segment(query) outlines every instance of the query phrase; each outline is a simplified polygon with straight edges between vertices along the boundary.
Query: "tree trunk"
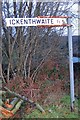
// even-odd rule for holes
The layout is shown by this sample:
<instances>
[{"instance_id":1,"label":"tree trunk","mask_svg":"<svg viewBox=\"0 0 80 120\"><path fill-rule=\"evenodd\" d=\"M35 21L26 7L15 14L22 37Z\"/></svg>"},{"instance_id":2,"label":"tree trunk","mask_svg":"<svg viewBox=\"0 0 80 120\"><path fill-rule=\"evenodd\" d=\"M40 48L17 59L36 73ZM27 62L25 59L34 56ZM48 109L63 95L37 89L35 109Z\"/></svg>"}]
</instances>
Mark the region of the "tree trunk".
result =
<instances>
[{"instance_id":1,"label":"tree trunk","mask_svg":"<svg viewBox=\"0 0 80 120\"><path fill-rule=\"evenodd\" d=\"M3 80L4 84L5 82L2 72L2 29L0 29L0 78L1 82ZM2 28L2 2L0 0L0 28ZM2 82L1 84L0 82L0 88L1 86Z\"/></svg>"}]
</instances>

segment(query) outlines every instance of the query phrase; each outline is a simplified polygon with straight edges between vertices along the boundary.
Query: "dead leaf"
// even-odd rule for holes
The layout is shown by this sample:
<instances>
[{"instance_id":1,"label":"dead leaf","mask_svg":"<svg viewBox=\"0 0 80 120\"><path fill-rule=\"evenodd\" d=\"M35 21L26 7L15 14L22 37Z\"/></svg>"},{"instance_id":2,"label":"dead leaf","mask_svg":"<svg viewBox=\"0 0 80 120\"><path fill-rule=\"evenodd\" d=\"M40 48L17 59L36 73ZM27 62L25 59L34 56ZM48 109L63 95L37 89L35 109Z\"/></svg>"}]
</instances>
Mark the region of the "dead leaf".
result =
<instances>
[{"instance_id":1,"label":"dead leaf","mask_svg":"<svg viewBox=\"0 0 80 120\"><path fill-rule=\"evenodd\" d=\"M14 115L13 112L6 109L1 106L0 105L0 110L3 115L7 117L10 117Z\"/></svg>"},{"instance_id":2,"label":"dead leaf","mask_svg":"<svg viewBox=\"0 0 80 120\"><path fill-rule=\"evenodd\" d=\"M12 108L13 107L10 103L9 105L9 100L6 100L5 105L7 108Z\"/></svg>"},{"instance_id":3,"label":"dead leaf","mask_svg":"<svg viewBox=\"0 0 80 120\"><path fill-rule=\"evenodd\" d=\"M5 103L5 106L8 108L13 108L13 106L9 104Z\"/></svg>"}]
</instances>

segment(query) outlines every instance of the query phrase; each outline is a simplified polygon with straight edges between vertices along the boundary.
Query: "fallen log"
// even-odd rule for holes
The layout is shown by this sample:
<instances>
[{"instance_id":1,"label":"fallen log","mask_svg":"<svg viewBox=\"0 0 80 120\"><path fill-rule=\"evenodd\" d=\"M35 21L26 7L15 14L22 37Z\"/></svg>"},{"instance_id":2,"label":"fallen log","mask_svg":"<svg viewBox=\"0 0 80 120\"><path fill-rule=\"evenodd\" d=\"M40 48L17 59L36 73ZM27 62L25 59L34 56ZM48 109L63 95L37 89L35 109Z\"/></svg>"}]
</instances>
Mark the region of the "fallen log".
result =
<instances>
[{"instance_id":1,"label":"fallen log","mask_svg":"<svg viewBox=\"0 0 80 120\"><path fill-rule=\"evenodd\" d=\"M0 109L1 115L0 113L1 118L9 118L13 116L19 109L21 105L23 102L23 100L19 100L15 106L15 107L12 108L12 110L8 110L8 109L1 106L0 105Z\"/></svg>"},{"instance_id":2,"label":"fallen log","mask_svg":"<svg viewBox=\"0 0 80 120\"><path fill-rule=\"evenodd\" d=\"M36 103L33 101L24 96L21 96L21 95L14 92L10 90L6 87L3 88L8 92L8 94L14 95L14 96L19 98L29 103L34 106L43 113L45 113L45 110L37 103Z\"/></svg>"},{"instance_id":3,"label":"fallen log","mask_svg":"<svg viewBox=\"0 0 80 120\"><path fill-rule=\"evenodd\" d=\"M14 114L18 111L20 107L23 102L23 100L21 100L18 102L17 103L14 108L14 109L10 111Z\"/></svg>"},{"instance_id":4,"label":"fallen log","mask_svg":"<svg viewBox=\"0 0 80 120\"><path fill-rule=\"evenodd\" d=\"M10 105L12 105L12 108L7 108L8 110L12 110L18 102L19 100L20 99L16 97L11 101Z\"/></svg>"},{"instance_id":5,"label":"fallen log","mask_svg":"<svg viewBox=\"0 0 80 120\"><path fill-rule=\"evenodd\" d=\"M10 117L13 116L13 112L6 109L1 106L0 107L0 111L3 117L2 118L6 117Z\"/></svg>"}]
</instances>

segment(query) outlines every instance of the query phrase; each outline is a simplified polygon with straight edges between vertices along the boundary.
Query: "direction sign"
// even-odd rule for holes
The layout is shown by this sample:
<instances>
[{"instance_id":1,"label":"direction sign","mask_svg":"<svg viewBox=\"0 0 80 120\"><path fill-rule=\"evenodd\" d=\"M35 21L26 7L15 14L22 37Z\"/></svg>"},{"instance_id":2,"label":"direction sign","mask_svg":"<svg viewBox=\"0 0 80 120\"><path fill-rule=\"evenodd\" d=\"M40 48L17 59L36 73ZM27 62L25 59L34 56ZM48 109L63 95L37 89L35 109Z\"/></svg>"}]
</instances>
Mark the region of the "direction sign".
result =
<instances>
[{"instance_id":1,"label":"direction sign","mask_svg":"<svg viewBox=\"0 0 80 120\"><path fill-rule=\"evenodd\" d=\"M59 26L68 26L67 22L65 17L46 17L44 18L38 17L34 18L6 18L6 23L7 27L12 26L10 27L17 26L56 26L54 27Z\"/></svg>"}]
</instances>

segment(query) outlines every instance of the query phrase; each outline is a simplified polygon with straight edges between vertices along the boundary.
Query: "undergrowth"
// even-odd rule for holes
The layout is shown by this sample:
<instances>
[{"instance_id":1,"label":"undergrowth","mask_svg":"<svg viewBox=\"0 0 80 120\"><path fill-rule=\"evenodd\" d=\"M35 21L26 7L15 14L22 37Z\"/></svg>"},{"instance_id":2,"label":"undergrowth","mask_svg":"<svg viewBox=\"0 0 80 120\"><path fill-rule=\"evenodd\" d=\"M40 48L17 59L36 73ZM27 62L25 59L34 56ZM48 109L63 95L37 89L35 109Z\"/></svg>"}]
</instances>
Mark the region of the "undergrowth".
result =
<instances>
[{"instance_id":1,"label":"undergrowth","mask_svg":"<svg viewBox=\"0 0 80 120\"><path fill-rule=\"evenodd\" d=\"M45 111L46 111L45 114L40 112L36 109L35 109L28 114L26 113L24 117L27 118L78 118L78 100L76 100L74 104L75 108L74 106L74 112L71 112L70 109L70 97L71 96L67 95L65 96L60 100L59 104L56 105L54 104L44 107Z\"/></svg>"}]
</instances>

